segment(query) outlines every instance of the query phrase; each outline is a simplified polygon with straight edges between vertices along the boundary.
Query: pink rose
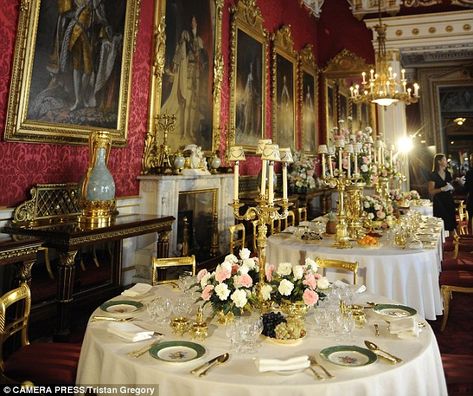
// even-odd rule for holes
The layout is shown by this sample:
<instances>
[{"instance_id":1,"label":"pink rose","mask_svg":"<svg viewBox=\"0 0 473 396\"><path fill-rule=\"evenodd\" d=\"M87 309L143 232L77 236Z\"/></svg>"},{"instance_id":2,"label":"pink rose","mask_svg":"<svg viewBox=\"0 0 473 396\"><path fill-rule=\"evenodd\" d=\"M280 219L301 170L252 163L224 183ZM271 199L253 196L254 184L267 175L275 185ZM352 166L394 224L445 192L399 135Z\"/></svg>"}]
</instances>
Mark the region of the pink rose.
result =
<instances>
[{"instance_id":1,"label":"pink rose","mask_svg":"<svg viewBox=\"0 0 473 396\"><path fill-rule=\"evenodd\" d=\"M272 275L275 269L275 267L272 263L271 265L268 265L265 270L265 273L267 281L270 282L272 281Z\"/></svg>"},{"instance_id":2,"label":"pink rose","mask_svg":"<svg viewBox=\"0 0 473 396\"><path fill-rule=\"evenodd\" d=\"M204 301L208 301L210 298L212 294L214 287L213 285L206 285L202 292L201 296Z\"/></svg>"},{"instance_id":3,"label":"pink rose","mask_svg":"<svg viewBox=\"0 0 473 396\"><path fill-rule=\"evenodd\" d=\"M365 156L362 157L362 161L364 164L368 164L369 162L369 158Z\"/></svg>"},{"instance_id":4,"label":"pink rose","mask_svg":"<svg viewBox=\"0 0 473 396\"><path fill-rule=\"evenodd\" d=\"M311 289L315 289L317 284L314 274L309 274L305 275L305 280L304 278L303 284L310 287Z\"/></svg>"},{"instance_id":5,"label":"pink rose","mask_svg":"<svg viewBox=\"0 0 473 396\"><path fill-rule=\"evenodd\" d=\"M242 276L236 277L235 282L237 286L240 286L248 288L252 286L253 282L252 277L247 274L243 274Z\"/></svg>"},{"instance_id":6,"label":"pink rose","mask_svg":"<svg viewBox=\"0 0 473 396\"><path fill-rule=\"evenodd\" d=\"M222 267L217 267L216 271L215 272L215 278L217 282L221 283L225 280L230 278L231 276L231 272L228 270Z\"/></svg>"},{"instance_id":7,"label":"pink rose","mask_svg":"<svg viewBox=\"0 0 473 396\"><path fill-rule=\"evenodd\" d=\"M306 289L303 294L303 300L306 305L308 305L312 306L317 303L319 297L317 293L315 291L308 289Z\"/></svg>"},{"instance_id":8,"label":"pink rose","mask_svg":"<svg viewBox=\"0 0 473 396\"><path fill-rule=\"evenodd\" d=\"M233 264L232 266L231 273L233 275L237 273L239 268L241 267L237 264Z\"/></svg>"},{"instance_id":9,"label":"pink rose","mask_svg":"<svg viewBox=\"0 0 473 396\"><path fill-rule=\"evenodd\" d=\"M197 275L197 279L200 283L201 279L209 272L206 269L203 269L199 271Z\"/></svg>"},{"instance_id":10,"label":"pink rose","mask_svg":"<svg viewBox=\"0 0 473 396\"><path fill-rule=\"evenodd\" d=\"M317 280L323 277L322 276L322 275L318 273L315 273L314 276L316 280L317 278Z\"/></svg>"}]
</instances>

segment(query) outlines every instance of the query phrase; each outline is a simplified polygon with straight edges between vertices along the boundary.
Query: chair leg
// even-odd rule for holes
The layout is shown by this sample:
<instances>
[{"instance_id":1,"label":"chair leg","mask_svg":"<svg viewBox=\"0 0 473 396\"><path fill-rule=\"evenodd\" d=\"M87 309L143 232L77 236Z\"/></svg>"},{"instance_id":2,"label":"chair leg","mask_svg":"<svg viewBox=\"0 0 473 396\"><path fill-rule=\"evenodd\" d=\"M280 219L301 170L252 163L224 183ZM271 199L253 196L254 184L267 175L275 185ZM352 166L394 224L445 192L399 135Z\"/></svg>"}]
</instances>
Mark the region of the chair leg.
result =
<instances>
[{"instance_id":1,"label":"chair leg","mask_svg":"<svg viewBox=\"0 0 473 396\"><path fill-rule=\"evenodd\" d=\"M452 293L449 287L447 286L441 286L441 291L443 298L443 307L444 309L442 322L440 331L443 332L445 329L447 322L449 313L449 309L450 301L452 297Z\"/></svg>"}]
</instances>

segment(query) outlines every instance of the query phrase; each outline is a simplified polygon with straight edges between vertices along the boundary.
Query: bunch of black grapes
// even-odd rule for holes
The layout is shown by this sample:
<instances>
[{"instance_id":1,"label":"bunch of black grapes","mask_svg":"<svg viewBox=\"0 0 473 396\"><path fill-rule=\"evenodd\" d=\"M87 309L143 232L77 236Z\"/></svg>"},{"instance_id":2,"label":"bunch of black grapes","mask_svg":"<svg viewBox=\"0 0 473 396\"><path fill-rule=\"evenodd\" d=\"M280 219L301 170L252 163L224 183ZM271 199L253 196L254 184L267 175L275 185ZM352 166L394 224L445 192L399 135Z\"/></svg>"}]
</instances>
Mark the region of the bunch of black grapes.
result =
<instances>
[{"instance_id":1,"label":"bunch of black grapes","mask_svg":"<svg viewBox=\"0 0 473 396\"><path fill-rule=\"evenodd\" d=\"M286 322L286 320L283 315L279 312L270 312L262 315L263 327L263 329L262 334L268 337L275 338L276 338L275 329L280 323Z\"/></svg>"}]
</instances>

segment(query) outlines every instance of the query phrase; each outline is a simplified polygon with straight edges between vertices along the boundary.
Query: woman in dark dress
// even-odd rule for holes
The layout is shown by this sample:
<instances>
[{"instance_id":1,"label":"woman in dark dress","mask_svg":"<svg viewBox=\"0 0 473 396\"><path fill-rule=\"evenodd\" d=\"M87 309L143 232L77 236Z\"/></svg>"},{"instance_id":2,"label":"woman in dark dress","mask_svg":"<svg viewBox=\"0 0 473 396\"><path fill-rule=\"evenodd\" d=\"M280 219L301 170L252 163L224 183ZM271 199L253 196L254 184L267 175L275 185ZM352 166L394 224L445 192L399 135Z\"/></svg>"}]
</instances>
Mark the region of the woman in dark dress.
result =
<instances>
[{"instance_id":1,"label":"woman in dark dress","mask_svg":"<svg viewBox=\"0 0 473 396\"><path fill-rule=\"evenodd\" d=\"M467 194L467 210L469 215L470 221L473 219L473 154L470 155L469 165L469 169L466 174L465 179L464 190Z\"/></svg>"},{"instance_id":2,"label":"woman in dark dress","mask_svg":"<svg viewBox=\"0 0 473 396\"><path fill-rule=\"evenodd\" d=\"M433 200L433 213L435 217L443 218L445 230L452 231L456 228L455 210L455 206L452 193L455 190L451 183L452 181L452 176L447 169L447 160L444 154L436 154L433 161L433 167L428 184L428 191Z\"/></svg>"}]
</instances>

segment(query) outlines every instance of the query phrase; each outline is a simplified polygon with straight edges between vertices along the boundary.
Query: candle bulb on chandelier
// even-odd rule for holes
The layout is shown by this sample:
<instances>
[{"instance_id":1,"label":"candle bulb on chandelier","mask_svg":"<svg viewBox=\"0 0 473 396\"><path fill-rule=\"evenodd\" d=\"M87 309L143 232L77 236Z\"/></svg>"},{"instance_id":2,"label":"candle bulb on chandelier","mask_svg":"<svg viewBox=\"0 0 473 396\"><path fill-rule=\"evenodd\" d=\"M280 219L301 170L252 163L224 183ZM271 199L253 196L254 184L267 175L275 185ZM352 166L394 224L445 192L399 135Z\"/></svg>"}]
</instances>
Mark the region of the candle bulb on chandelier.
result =
<instances>
[{"instance_id":1,"label":"candle bulb on chandelier","mask_svg":"<svg viewBox=\"0 0 473 396\"><path fill-rule=\"evenodd\" d=\"M420 96L418 94L419 88L419 84L415 83L414 84L414 96L416 97Z\"/></svg>"},{"instance_id":2,"label":"candle bulb on chandelier","mask_svg":"<svg viewBox=\"0 0 473 396\"><path fill-rule=\"evenodd\" d=\"M364 72L362 72L362 83L365 84L366 84L366 73Z\"/></svg>"}]
</instances>

